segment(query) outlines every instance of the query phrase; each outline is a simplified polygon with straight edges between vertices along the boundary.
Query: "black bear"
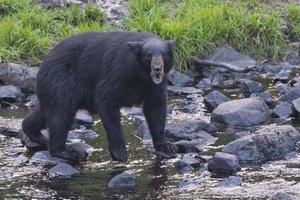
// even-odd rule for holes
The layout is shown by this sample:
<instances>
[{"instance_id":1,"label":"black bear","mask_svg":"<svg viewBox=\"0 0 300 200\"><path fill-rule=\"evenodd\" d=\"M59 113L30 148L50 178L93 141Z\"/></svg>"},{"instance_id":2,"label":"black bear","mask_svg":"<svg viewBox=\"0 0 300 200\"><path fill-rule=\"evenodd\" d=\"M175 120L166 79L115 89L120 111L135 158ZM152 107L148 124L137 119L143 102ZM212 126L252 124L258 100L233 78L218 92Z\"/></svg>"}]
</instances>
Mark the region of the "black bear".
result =
<instances>
[{"instance_id":1,"label":"black bear","mask_svg":"<svg viewBox=\"0 0 300 200\"><path fill-rule=\"evenodd\" d=\"M99 114L107 134L111 159L123 162L127 160L127 153L120 122L120 108L141 105L150 130L157 155L162 158L170 158L175 156L176 147L167 141L164 132L166 117L166 90L167 80L166 76L173 64L173 47L176 41L165 41L153 34L132 32L118 32L100 33L92 32L74 36L59 43L42 62L37 77L36 92L39 102L39 106L23 120L22 126L24 133L33 141L47 146L52 156L68 159L77 159L66 150L66 139L76 113L78 109L85 109L92 113ZM48 128L49 136L47 143L40 132L43 128Z\"/></svg>"}]
</instances>

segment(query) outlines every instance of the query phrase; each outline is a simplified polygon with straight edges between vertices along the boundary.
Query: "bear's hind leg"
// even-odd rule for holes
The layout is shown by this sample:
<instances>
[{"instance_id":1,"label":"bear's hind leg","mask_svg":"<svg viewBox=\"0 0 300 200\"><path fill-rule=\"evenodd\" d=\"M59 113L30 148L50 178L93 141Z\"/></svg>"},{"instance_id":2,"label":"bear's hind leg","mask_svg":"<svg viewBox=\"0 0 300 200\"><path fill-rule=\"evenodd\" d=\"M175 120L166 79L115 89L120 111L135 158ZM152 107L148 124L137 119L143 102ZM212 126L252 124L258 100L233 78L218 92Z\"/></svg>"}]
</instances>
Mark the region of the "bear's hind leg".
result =
<instances>
[{"instance_id":1,"label":"bear's hind leg","mask_svg":"<svg viewBox=\"0 0 300 200\"><path fill-rule=\"evenodd\" d=\"M68 160L77 162L79 159L78 155L70 152L66 150L66 142L69 130L72 125L76 111L75 110L69 111L71 110L59 110L61 111L52 112L52 116L51 114L47 115L49 116L47 120L48 124L47 124L49 131L49 149L51 156L52 156Z\"/></svg>"},{"instance_id":2,"label":"bear's hind leg","mask_svg":"<svg viewBox=\"0 0 300 200\"><path fill-rule=\"evenodd\" d=\"M38 107L33 112L26 116L22 123L22 129L26 136L30 138L29 139L36 143L40 144L42 147L46 149L47 147L48 140L47 139L40 131L45 128L46 128L46 123L45 118L43 114Z\"/></svg>"}]
</instances>

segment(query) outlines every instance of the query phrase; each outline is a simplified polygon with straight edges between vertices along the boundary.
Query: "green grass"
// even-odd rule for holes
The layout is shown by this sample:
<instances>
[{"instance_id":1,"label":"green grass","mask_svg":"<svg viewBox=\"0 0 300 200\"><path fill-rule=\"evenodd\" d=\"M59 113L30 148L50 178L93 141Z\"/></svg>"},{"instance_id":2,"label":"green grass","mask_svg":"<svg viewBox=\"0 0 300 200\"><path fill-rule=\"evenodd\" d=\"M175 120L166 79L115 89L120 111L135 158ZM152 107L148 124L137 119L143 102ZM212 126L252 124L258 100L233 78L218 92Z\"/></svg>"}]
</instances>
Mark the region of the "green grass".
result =
<instances>
[{"instance_id":1,"label":"green grass","mask_svg":"<svg viewBox=\"0 0 300 200\"><path fill-rule=\"evenodd\" d=\"M128 21L127 25L129 30L152 32L166 39L176 39L177 43L176 52L177 67L183 70L187 69L187 64L192 56L204 56L217 46L224 44L229 44L241 51L245 52L257 57L267 57L276 58L280 49L286 44L286 37L284 34L284 25L285 21L280 12L273 11L268 6L253 0L242 4L243 1L232 3L234 1L200 0L171 1L153 0L130 0L132 6L131 15L132 20Z\"/></svg>"},{"instance_id":2,"label":"green grass","mask_svg":"<svg viewBox=\"0 0 300 200\"><path fill-rule=\"evenodd\" d=\"M52 9L48 10L40 6L35 4L30 0L0 0L0 63L9 61L20 62L22 61L34 65L38 64L55 44L62 39L81 32L98 31L103 31L107 29L103 26L104 17L103 13L98 9L88 4L82 12L78 6L67 7L63 9Z\"/></svg>"}]
</instances>

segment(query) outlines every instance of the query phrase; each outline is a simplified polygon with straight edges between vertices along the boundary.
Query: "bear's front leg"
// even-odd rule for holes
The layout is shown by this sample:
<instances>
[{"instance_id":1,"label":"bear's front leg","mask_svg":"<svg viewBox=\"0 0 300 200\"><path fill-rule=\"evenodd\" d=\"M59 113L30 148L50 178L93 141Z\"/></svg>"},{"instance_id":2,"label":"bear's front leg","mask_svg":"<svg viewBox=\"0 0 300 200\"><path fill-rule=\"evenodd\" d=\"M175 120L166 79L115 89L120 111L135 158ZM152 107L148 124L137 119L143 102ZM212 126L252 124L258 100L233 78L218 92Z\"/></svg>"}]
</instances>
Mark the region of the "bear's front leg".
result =
<instances>
[{"instance_id":1,"label":"bear's front leg","mask_svg":"<svg viewBox=\"0 0 300 200\"><path fill-rule=\"evenodd\" d=\"M126 162L128 157L126 149L122 130L120 122L120 109L112 106L108 104L109 105L99 105L98 107L98 111L100 116L107 135L109 145L109 149L112 159L121 162Z\"/></svg>"},{"instance_id":2,"label":"bear's front leg","mask_svg":"<svg viewBox=\"0 0 300 200\"><path fill-rule=\"evenodd\" d=\"M166 112L167 107L166 98L167 98L165 88L157 86L153 91L143 103L143 111L149 127L153 142L154 147L156 151L155 153L159 159L167 159L176 157L177 147L173 144L168 141L165 135Z\"/></svg>"}]
</instances>

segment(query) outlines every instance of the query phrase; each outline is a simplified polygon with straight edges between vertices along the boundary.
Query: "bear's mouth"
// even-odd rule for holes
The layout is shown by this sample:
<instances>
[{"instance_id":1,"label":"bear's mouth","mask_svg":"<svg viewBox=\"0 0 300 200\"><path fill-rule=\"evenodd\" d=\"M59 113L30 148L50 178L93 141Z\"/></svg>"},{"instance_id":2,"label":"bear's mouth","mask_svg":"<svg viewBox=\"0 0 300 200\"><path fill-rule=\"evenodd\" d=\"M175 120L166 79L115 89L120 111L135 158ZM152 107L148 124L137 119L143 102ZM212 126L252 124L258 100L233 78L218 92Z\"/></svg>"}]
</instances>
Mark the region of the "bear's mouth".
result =
<instances>
[{"instance_id":1,"label":"bear's mouth","mask_svg":"<svg viewBox=\"0 0 300 200\"><path fill-rule=\"evenodd\" d=\"M153 57L151 61L151 77L154 83L156 84L160 84L162 82L164 74L164 64L163 60L161 56L157 56L159 57Z\"/></svg>"}]
</instances>

